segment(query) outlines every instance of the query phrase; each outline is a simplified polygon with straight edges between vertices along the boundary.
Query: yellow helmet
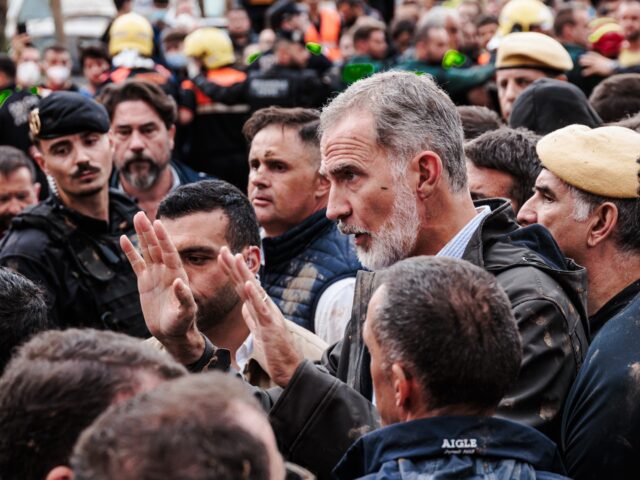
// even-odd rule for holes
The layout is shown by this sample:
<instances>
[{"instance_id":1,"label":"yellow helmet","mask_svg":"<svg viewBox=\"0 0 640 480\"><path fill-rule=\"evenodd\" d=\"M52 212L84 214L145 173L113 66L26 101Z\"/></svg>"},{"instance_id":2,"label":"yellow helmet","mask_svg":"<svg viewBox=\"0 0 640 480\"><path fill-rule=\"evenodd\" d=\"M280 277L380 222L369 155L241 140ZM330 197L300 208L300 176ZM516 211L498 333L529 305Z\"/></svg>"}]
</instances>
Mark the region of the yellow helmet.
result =
<instances>
[{"instance_id":1,"label":"yellow helmet","mask_svg":"<svg viewBox=\"0 0 640 480\"><path fill-rule=\"evenodd\" d=\"M109 33L110 38L109 43L109 55L114 56L126 49L136 50L141 55L151 57L153 50L153 30L151 25L147 19L136 13L132 12L123 15L116 18L112 24Z\"/></svg>"},{"instance_id":2,"label":"yellow helmet","mask_svg":"<svg viewBox=\"0 0 640 480\"><path fill-rule=\"evenodd\" d=\"M553 13L545 4L538 0L510 0L503 8L500 14L499 21L499 32L502 37L513 32L523 32L532 31L532 27L537 26L543 31L550 31L553 25Z\"/></svg>"},{"instance_id":3,"label":"yellow helmet","mask_svg":"<svg viewBox=\"0 0 640 480\"><path fill-rule=\"evenodd\" d=\"M194 57L202 60L207 69L215 69L227 65L232 64L235 60L232 42L227 34L222 30L212 27L204 27L196 30L188 35L184 41L184 53L188 56Z\"/></svg>"}]
</instances>

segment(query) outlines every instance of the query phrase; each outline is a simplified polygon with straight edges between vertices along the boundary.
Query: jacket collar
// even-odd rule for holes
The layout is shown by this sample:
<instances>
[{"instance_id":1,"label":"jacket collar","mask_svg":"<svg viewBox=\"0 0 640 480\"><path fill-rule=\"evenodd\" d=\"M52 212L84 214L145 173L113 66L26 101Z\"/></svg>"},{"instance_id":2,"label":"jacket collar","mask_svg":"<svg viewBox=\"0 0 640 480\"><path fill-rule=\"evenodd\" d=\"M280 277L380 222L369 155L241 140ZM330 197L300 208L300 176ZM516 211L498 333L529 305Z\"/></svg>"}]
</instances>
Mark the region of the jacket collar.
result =
<instances>
[{"instance_id":1,"label":"jacket collar","mask_svg":"<svg viewBox=\"0 0 640 480\"><path fill-rule=\"evenodd\" d=\"M265 265L277 264L297 256L301 252L307 248L310 243L319 238L322 232L333 225L333 222L326 217L326 209L322 209L314 213L297 225L278 237L274 237L264 238L262 242Z\"/></svg>"},{"instance_id":2,"label":"jacket collar","mask_svg":"<svg viewBox=\"0 0 640 480\"><path fill-rule=\"evenodd\" d=\"M391 425L372 432L360 438L348 451L333 471L341 478L353 478L379 471L384 463L404 458L434 459L456 454L489 457L500 459L512 459L530 464L536 469L564 474L564 469L556 445L544 435L530 427L507 420L491 417L455 417L451 416L422 419Z\"/></svg>"}]
</instances>

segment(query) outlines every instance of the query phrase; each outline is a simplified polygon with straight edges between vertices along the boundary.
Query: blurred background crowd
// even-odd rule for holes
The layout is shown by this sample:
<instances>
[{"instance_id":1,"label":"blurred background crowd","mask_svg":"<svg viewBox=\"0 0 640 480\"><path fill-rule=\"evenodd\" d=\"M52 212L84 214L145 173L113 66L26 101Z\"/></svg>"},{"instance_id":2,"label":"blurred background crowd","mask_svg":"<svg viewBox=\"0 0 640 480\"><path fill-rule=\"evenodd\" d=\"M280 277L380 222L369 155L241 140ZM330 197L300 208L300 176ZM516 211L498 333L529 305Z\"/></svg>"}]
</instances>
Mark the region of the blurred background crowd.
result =
<instances>
[{"instance_id":1,"label":"blurred background crowd","mask_svg":"<svg viewBox=\"0 0 640 480\"><path fill-rule=\"evenodd\" d=\"M178 103L177 131L173 158L196 170L229 181L245 191L248 168L246 161L247 144L240 130L252 112L269 105L317 108L354 81L377 72L394 69L430 74L458 105L482 106L468 114L498 125L509 120L513 103L521 91L538 78L547 77L571 82L585 95L603 122L613 122L630 117L640 109L638 76L623 75L640 72L640 4L637 0L553 2L534 0L469 0L438 2L430 0L345 0L331 1L249 0L233 1L189 0L57 1L17 0L10 3L4 19L8 54L0 57L0 123L0 144L12 145L28 153L27 113L37 98L59 90L77 91L95 97L108 83L120 83L131 77L159 84ZM522 107L514 125L536 130ZM505 37L518 32L529 32L537 35L517 38L500 52ZM577 94L570 109L586 110L586 99ZM610 98L625 98L624 105L611 105ZM615 77L606 88L596 89L606 78ZM542 116L555 117L546 104ZM551 95L552 99L566 97L563 90ZM538 34L557 40L550 45Z\"/></svg>"}]
</instances>

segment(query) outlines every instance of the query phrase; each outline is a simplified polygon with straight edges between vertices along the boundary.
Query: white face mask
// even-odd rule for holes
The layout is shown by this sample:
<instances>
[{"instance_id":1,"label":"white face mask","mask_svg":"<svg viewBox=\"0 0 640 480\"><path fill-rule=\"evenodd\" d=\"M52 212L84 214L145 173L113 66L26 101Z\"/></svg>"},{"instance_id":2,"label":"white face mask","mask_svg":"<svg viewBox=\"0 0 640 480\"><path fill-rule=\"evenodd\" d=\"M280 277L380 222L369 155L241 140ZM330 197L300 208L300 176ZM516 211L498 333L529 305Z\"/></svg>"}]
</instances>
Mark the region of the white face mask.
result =
<instances>
[{"instance_id":1,"label":"white face mask","mask_svg":"<svg viewBox=\"0 0 640 480\"><path fill-rule=\"evenodd\" d=\"M34 86L39 82L40 78L40 68L37 62L32 61L29 61L18 64L16 72L16 77L17 83L23 86Z\"/></svg>"},{"instance_id":2,"label":"white face mask","mask_svg":"<svg viewBox=\"0 0 640 480\"><path fill-rule=\"evenodd\" d=\"M61 85L65 83L69 78L71 73L69 68L64 66L51 66L46 71L46 75L49 80L53 83L57 85Z\"/></svg>"}]
</instances>

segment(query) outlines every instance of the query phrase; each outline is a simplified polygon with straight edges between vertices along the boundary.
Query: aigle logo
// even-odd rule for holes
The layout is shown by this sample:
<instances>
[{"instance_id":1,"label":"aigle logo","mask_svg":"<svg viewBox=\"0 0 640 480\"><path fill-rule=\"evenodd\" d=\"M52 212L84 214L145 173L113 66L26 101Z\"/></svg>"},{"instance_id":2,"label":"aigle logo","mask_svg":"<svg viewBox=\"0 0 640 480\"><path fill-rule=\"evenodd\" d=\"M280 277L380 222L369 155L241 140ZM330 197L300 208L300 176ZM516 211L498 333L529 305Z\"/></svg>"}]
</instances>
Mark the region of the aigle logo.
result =
<instances>
[{"instance_id":1,"label":"aigle logo","mask_svg":"<svg viewBox=\"0 0 640 480\"><path fill-rule=\"evenodd\" d=\"M445 449L462 448L462 449L477 448L477 441L474 437L470 439L467 438L463 439L444 439L441 448Z\"/></svg>"}]
</instances>

